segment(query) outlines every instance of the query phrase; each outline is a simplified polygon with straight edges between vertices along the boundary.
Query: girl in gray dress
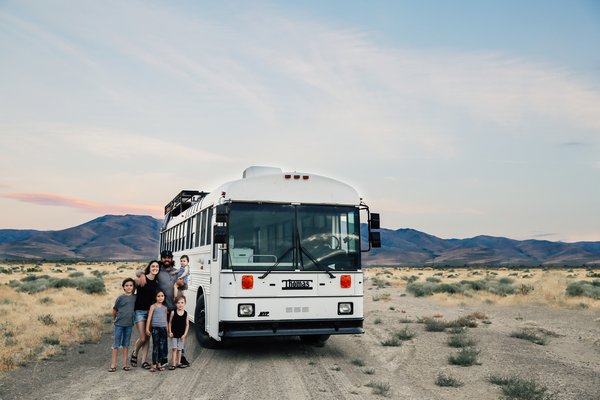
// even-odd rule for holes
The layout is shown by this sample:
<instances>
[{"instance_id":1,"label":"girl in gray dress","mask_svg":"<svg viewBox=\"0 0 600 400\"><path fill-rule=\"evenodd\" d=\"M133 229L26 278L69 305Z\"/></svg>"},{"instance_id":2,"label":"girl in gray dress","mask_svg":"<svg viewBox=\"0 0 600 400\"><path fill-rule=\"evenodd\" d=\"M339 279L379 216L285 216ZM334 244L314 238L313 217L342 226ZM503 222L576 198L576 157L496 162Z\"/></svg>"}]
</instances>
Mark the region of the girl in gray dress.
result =
<instances>
[{"instance_id":1,"label":"girl in gray dress","mask_svg":"<svg viewBox=\"0 0 600 400\"><path fill-rule=\"evenodd\" d=\"M163 371L166 369L162 366L167 364L168 351L167 336L167 307L163 304L165 300L165 295L164 291L159 289L156 294L156 302L150 307L146 327L146 333L152 337L152 367L150 368L150 372Z\"/></svg>"}]
</instances>

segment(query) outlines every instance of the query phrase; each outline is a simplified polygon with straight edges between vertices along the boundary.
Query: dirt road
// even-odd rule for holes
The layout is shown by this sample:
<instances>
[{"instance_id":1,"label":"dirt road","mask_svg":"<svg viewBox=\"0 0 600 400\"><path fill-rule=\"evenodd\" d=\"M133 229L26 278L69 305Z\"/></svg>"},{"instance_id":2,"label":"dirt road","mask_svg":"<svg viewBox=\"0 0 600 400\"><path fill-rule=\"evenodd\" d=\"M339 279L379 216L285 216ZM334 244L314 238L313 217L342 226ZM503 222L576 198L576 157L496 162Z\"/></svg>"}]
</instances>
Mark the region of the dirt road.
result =
<instances>
[{"instance_id":1,"label":"dirt road","mask_svg":"<svg viewBox=\"0 0 600 400\"><path fill-rule=\"evenodd\" d=\"M149 399L189 398L197 399L381 399L383 394L392 399L501 399L500 387L490 384L487 378L493 374L512 375L535 380L557 395L557 399L600 400L600 316L595 309L565 309L536 305L461 304L453 305L431 298L415 298L401 291L388 290L389 296L374 301L376 290L365 292L366 335L332 336L323 348L301 344L298 338L243 340L219 350L200 349L191 337L188 349L192 365L189 369L151 373L138 367L128 373L119 369L116 373L108 373L111 337L105 334L100 343L70 348L60 355L25 367L5 375L0 383L0 399ZM449 365L448 356L457 352L447 345L449 334L445 332L429 332L416 320L430 316L451 320L475 312L485 313L489 322L467 330L466 334L475 340L480 351L477 364L469 367ZM544 346L510 336L513 331L524 327L535 327L551 334ZM404 327L415 334L414 338L404 341L398 346L383 346L382 342ZM451 375L464 383L461 388L437 387L435 379L440 372Z\"/></svg>"}]
</instances>

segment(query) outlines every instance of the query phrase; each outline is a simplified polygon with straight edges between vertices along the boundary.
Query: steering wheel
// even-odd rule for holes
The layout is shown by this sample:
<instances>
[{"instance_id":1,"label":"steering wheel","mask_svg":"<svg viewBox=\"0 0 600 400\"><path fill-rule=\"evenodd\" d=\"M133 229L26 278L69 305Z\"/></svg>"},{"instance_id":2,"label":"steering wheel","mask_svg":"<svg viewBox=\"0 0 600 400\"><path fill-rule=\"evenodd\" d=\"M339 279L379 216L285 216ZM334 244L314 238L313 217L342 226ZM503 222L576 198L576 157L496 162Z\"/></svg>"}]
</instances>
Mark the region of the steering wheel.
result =
<instances>
[{"instance_id":1,"label":"steering wheel","mask_svg":"<svg viewBox=\"0 0 600 400\"><path fill-rule=\"evenodd\" d=\"M338 237L337 237L333 235L327 235L326 237L329 247L334 250L341 249L341 243ZM332 244L333 242L333 246Z\"/></svg>"}]
</instances>

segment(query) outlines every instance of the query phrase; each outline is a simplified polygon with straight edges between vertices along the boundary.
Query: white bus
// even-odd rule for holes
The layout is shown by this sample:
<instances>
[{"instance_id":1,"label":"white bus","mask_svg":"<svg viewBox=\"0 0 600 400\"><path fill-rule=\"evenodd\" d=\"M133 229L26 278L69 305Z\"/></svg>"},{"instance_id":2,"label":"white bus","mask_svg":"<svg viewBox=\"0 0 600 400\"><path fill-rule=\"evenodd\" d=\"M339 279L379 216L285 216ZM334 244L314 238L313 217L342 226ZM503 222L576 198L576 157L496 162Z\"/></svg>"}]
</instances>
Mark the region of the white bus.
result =
<instances>
[{"instance_id":1,"label":"white bus","mask_svg":"<svg viewBox=\"0 0 600 400\"><path fill-rule=\"evenodd\" d=\"M186 293L188 314L195 327L197 339L205 347L217 347L224 338L263 336L298 336L306 343L324 343L331 334L363 334L363 277L360 253L380 246L379 228L379 215L370 212L356 191L348 185L330 178L307 173L287 172L271 167L249 167L243 173L242 179L226 183L211 193L184 190L166 205L160 240L161 250L172 250L176 264L182 255L189 255L190 275ZM366 227L361 249L361 214L366 217Z\"/></svg>"}]
</instances>

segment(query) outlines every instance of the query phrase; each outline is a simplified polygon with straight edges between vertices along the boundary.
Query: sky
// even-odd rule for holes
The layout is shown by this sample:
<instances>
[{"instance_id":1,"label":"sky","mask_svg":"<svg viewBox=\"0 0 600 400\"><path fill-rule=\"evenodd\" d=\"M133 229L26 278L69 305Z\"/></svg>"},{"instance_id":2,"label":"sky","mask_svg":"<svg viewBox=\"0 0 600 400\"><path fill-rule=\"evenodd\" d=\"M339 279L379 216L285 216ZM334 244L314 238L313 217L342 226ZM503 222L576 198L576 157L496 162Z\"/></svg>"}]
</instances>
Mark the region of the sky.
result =
<instances>
[{"instance_id":1,"label":"sky","mask_svg":"<svg viewBox=\"0 0 600 400\"><path fill-rule=\"evenodd\" d=\"M600 241L600 4L597 0L367 1L61 1L0 0L0 229L61 230L106 214L141 214L161 218L163 208L181 189L213 190L224 182L240 178L246 166L263 165L330 176L355 186L372 211L380 212L383 228L413 228L445 239L486 235L558 241Z\"/></svg>"}]
</instances>

